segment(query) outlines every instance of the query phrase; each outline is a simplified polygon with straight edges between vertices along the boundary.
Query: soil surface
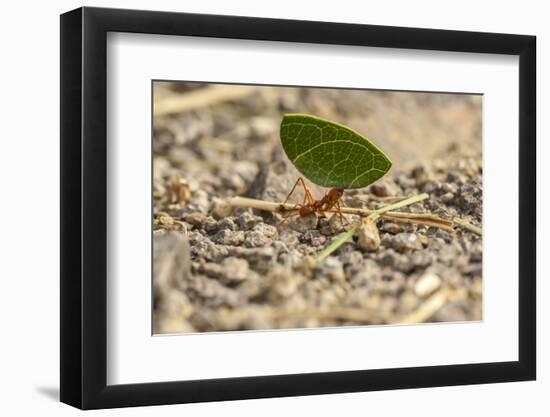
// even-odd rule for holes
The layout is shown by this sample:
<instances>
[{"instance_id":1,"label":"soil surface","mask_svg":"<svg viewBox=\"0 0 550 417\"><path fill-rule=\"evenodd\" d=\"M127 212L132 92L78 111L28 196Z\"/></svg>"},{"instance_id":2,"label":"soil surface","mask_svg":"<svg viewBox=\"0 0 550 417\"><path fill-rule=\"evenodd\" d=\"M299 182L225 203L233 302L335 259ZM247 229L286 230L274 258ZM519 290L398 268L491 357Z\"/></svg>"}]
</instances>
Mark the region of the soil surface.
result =
<instances>
[{"instance_id":1,"label":"soil surface","mask_svg":"<svg viewBox=\"0 0 550 417\"><path fill-rule=\"evenodd\" d=\"M393 167L385 177L365 189L347 190L342 198L349 207L378 208L401 198L427 192L431 198L402 210L410 212L431 213L446 219L460 218L476 226L482 225L481 96L324 89L253 87L157 82L154 88L154 285L154 333L248 330L356 325L482 320L482 238L476 234L457 227L451 232L419 225L378 221L379 246L371 249L355 237L318 265L313 259L343 228L339 215L328 218L292 216L282 223L280 214L230 206L229 201L233 196L245 196L273 202L282 202L299 175L283 153L278 132L283 113L306 113L333 120L351 127L375 142L393 160ZM317 199L327 191L310 184ZM303 198L300 190L293 201Z\"/></svg>"}]
</instances>

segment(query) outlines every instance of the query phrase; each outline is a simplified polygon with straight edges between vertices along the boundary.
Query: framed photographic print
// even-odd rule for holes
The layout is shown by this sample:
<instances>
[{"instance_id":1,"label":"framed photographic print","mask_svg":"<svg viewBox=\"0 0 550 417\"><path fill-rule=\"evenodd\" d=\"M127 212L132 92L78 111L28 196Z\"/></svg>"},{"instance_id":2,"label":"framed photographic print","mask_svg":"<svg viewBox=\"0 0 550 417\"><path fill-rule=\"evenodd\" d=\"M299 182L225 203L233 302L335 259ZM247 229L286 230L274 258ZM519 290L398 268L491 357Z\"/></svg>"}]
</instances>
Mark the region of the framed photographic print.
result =
<instances>
[{"instance_id":1,"label":"framed photographic print","mask_svg":"<svg viewBox=\"0 0 550 417\"><path fill-rule=\"evenodd\" d=\"M533 380L536 374L535 37L531 36L226 16L92 8L82 8L61 15L61 401L85 409Z\"/></svg>"}]
</instances>

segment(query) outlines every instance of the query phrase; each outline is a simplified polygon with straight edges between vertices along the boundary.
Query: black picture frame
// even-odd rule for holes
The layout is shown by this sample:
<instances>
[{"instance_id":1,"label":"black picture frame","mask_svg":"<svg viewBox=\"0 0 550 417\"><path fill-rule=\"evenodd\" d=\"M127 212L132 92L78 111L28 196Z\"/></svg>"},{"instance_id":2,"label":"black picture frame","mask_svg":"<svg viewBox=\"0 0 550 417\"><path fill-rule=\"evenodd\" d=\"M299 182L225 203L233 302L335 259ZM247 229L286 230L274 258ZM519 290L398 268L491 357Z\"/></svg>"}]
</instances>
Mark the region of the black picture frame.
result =
<instances>
[{"instance_id":1,"label":"black picture frame","mask_svg":"<svg viewBox=\"0 0 550 417\"><path fill-rule=\"evenodd\" d=\"M290 396L534 380L536 376L536 135L536 40L533 36L303 21L227 16L94 8L85 7L61 15L61 310L61 401L82 409L104 408ZM109 386L106 382L107 368L107 285L106 250L107 238L106 39L108 32L120 32L328 44L516 55L519 59L519 294L519 361L489 363L264 376L120 385Z\"/></svg>"}]
</instances>

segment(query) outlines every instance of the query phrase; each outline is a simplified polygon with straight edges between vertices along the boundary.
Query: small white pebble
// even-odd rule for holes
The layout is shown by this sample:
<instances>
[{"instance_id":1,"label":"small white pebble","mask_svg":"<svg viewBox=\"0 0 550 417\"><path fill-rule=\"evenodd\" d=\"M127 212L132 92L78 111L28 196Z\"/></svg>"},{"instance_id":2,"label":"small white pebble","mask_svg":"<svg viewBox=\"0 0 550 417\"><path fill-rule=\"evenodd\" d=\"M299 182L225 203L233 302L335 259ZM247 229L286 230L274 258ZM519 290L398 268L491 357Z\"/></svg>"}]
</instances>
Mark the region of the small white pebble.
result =
<instances>
[{"instance_id":1,"label":"small white pebble","mask_svg":"<svg viewBox=\"0 0 550 417\"><path fill-rule=\"evenodd\" d=\"M439 288L441 284L441 278L437 275L433 273L426 273L421 276L415 285L414 289L415 293L418 297L424 297L431 294Z\"/></svg>"}]
</instances>

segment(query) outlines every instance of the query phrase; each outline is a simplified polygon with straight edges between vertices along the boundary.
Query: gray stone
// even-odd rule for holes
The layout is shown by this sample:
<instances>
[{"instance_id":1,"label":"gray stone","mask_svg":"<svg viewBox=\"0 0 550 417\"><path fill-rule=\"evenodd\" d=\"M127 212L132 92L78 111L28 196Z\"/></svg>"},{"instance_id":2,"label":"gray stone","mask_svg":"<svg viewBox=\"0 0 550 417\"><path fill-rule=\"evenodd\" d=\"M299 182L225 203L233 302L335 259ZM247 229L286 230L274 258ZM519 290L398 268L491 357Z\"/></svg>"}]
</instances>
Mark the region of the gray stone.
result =
<instances>
[{"instance_id":1,"label":"gray stone","mask_svg":"<svg viewBox=\"0 0 550 417\"><path fill-rule=\"evenodd\" d=\"M330 256L323 262L317 266L316 270L319 275L326 277L333 281L340 282L345 280L345 275L342 263L336 257Z\"/></svg>"},{"instance_id":2,"label":"gray stone","mask_svg":"<svg viewBox=\"0 0 550 417\"><path fill-rule=\"evenodd\" d=\"M384 222L380 227L380 231L387 232L393 234L397 234L403 231L403 228L399 225L395 223L389 222Z\"/></svg>"},{"instance_id":3,"label":"gray stone","mask_svg":"<svg viewBox=\"0 0 550 417\"><path fill-rule=\"evenodd\" d=\"M433 253L432 253L425 251L420 251L413 253L411 256L411 261L414 267L421 268L425 268L429 266L433 261L433 257L434 257Z\"/></svg>"},{"instance_id":4,"label":"gray stone","mask_svg":"<svg viewBox=\"0 0 550 417\"><path fill-rule=\"evenodd\" d=\"M453 201L455 197L455 196L453 193L449 192L447 192L440 197L441 201L445 203L449 203Z\"/></svg>"},{"instance_id":5,"label":"gray stone","mask_svg":"<svg viewBox=\"0 0 550 417\"><path fill-rule=\"evenodd\" d=\"M163 295L172 288L178 287L189 279L191 267L190 248L187 238L182 234L178 232L168 232L154 237L153 250L153 282L155 295Z\"/></svg>"},{"instance_id":6,"label":"gray stone","mask_svg":"<svg viewBox=\"0 0 550 417\"><path fill-rule=\"evenodd\" d=\"M242 244L245 240L245 232L241 231L233 231L226 229L224 229L219 231L212 237L212 241L219 244L237 246Z\"/></svg>"},{"instance_id":7,"label":"gray stone","mask_svg":"<svg viewBox=\"0 0 550 417\"><path fill-rule=\"evenodd\" d=\"M288 218L285 222L289 228L297 232L304 233L309 230L316 229L318 224L318 216L314 213L309 214L309 215L302 217L298 215L294 215Z\"/></svg>"},{"instance_id":8,"label":"gray stone","mask_svg":"<svg viewBox=\"0 0 550 417\"><path fill-rule=\"evenodd\" d=\"M250 275L249 266L247 261L243 259L235 257L228 257L222 261L222 267L224 271L223 277L226 282L231 283L238 283L243 281L247 279Z\"/></svg>"},{"instance_id":9,"label":"gray stone","mask_svg":"<svg viewBox=\"0 0 550 417\"><path fill-rule=\"evenodd\" d=\"M263 223L259 223L250 231L245 232L244 245L248 248L265 246L272 242L278 235L277 229L273 226Z\"/></svg>"},{"instance_id":10,"label":"gray stone","mask_svg":"<svg viewBox=\"0 0 550 417\"><path fill-rule=\"evenodd\" d=\"M242 305L246 302L245 296L238 291L234 289L227 287L217 280L202 276L193 276L188 285L188 292L190 296L201 299L204 307L218 307L225 306L234 307Z\"/></svg>"},{"instance_id":11,"label":"gray stone","mask_svg":"<svg viewBox=\"0 0 550 417\"><path fill-rule=\"evenodd\" d=\"M254 162L243 160L234 162L232 167L237 174L243 179L246 184L251 184L257 176L259 171L258 165Z\"/></svg>"},{"instance_id":12,"label":"gray stone","mask_svg":"<svg viewBox=\"0 0 550 417\"><path fill-rule=\"evenodd\" d=\"M203 213L199 212L194 212L192 213L184 214L182 218L186 222L194 226L195 227L200 228L205 224L207 220L207 216Z\"/></svg>"},{"instance_id":13,"label":"gray stone","mask_svg":"<svg viewBox=\"0 0 550 417\"><path fill-rule=\"evenodd\" d=\"M376 183L370 186L370 191L375 195L379 197L397 196L397 195L401 194L401 190L396 184L391 181L384 178Z\"/></svg>"},{"instance_id":14,"label":"gray stone","mask_svg":"<svg viewBox=\"0 0 550 417\"><path fill-rule=\"evenodd\" d=\"M214 197L212 201L211 214L215 219L221 219L230 216L233 210L233 208L228 200Z\"/></svg>"},{"instance_id":15,"label":"gray stone","mask_svg":"<svg viewBox=\"0 0 550 417\"><path fill-rule=\"evenodd\" d=\"M401 254L397 253L392 250L387 250L380 258L381 265L393 268L395 270L407 273L413 270L414 266L412 260L406 255Z\"/></svg>"},{"instance_id":16,"label":"gray stone","mask_svg":"<svg viewBox=\"0 0 550 417\"><path fill-rule=\"evenodd\" d=\"M249 263L250 266L259 272L266 272L271 268L275 259L276 251L273 247L268 247L250 248L235 246L228 246L226 249L229 255L246 259Z\"/></svg>"},{"instance_id":17,"label":"gray stone","mask_svg":"<svg viewBox=\"0 0 550 417\"><path fill-rule=\"evenodd\" d=\"M210 202L208 198L208 193L202 189L198 189L192 193L192 195L188 205L191 208L195 208L199 211L204 214L208 213L210 206Z\"/></svg>"},{"instance_id":18,"label":"gray stone","mask_svg":"<svg viewBox=\"0 0 550 417\"><path fill-rule=\"evenodd\" d=\"M225 258L229 252L227 246L219 245L214 244L213 242L206 238L199 241L193 245L191 249L191 253L194 258L201 258L208 261L212 261L219 262Z\"/></svg>"},{"instance_id":19,"label":"gray stone","mask_svg":"<svg viewBox=\"0 0 550 417\"><path fill-rule=\"evenodd\" d=\"M324 245L327 239L317 230L308 230L303 234L302 239L302 241L308 243L312 246L320 246Z\"/></svg>"},{"instance_id":20,"label":"gray stone","mask_svg":"<svg viewBox=\"0 0 550 417\"><path fill-rule=\"evenodd\" d=\"M403 252L411 250L418 250L422 249L422 244L420 240L416 234L412 233L401 233L393 236L386 234L384 236L382 243L384 246L392 248L399 252Z\"/></svg>"},{"instance_id":21,"label":"gray stone","mask_svg":"<svg viewBox=\"0 0 550 417\"><path fill-rule=\"evenodd\" d=\"M247 211L246 211L242 213L237 217L236 222L242 231L243 230L248 230L252 229L255 225L262 222L263 221L262 217L258 216L255 215Z\"/></svg>"},{"instance_id":22,"label":"gray stone","mask_svg":"<svg viewBox=\"0 0 550 417\"><path fill-rule=\"evenodd\" d=\"M205 226L205 230L211 233L213 232L217 232L223 230L237 231L237 226L234 220L230 217L226 217L226 218L221 219L214 223L210 223L206 225Z\"/></svg>"}]
</instances>

